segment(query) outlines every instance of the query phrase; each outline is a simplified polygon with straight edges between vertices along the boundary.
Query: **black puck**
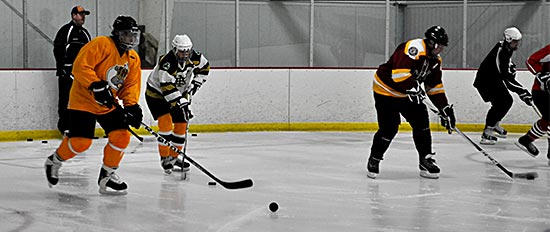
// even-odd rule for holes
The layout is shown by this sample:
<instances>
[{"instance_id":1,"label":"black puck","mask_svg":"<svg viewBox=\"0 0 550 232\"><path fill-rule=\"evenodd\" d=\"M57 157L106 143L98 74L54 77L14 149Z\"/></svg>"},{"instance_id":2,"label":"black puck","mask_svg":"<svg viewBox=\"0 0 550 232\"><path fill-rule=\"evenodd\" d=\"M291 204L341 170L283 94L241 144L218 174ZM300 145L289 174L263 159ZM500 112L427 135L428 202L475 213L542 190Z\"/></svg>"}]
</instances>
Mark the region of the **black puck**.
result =
<instances>
[{"instance_id":1,"label":"black puck","mask_svg":"<svg viewBox=\"0 0 550 232\"><path fill-rule=\"evenodd\" d=\"M32 138L28 138L27 141L30 142L34 140Z\"/></svg>"},{"instance_id":2,"label":"black puck","mask_svg":"<svg viewBox=\"0 0 550 232\"><path fill-rule=\"evenodd\" d=\"M279 207L277 203L275 202L271 202L269 205L269 209L271 212L275 212L277 211Z\"/></svg>"},{"instance_id":3,"label":"black puck","mask_svg":"<svg viewBox=\"0 0 550 232\"><path fill-rule=\"evenodd\" d=\"M192 134L190 135L192 136L196 136L198 135L194 133Z\"/></svg>"},{"instance_id":4,"label":"black puck","mask_svg":"<svg viewBox=\"0 0 550 232\"><path fill-rule=\"evenodd\" d=\"M215 186L216 184L216 182L213 182L212 181L208 182L208 185L211 186Z\"/></svg>"},{"instance_id":5,"label":"black puck","mask_svg":"<svg viewBox=\"0 0 550 232\"><path fill-rule=\"evenodd\" d=\"M42 141L43 144L47 144L49 142L45 140Z\"/></svg>"}]
</instances>

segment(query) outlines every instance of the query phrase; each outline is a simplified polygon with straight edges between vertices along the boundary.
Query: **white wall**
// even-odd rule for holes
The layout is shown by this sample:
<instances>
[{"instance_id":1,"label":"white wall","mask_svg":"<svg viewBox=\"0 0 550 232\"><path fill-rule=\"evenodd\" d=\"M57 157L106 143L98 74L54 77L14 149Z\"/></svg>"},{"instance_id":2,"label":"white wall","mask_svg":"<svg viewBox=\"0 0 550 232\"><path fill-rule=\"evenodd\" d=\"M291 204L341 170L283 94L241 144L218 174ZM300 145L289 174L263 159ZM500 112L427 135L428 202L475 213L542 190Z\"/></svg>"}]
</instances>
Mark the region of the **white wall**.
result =
<instances>
[{"instance_id":1,"label":"white wall","mask_svg":"<svg viewBox=\"0 0 550 232\"><path fill-rule=\"evenodd\" d=\"M276 123L301 122L377 122L371 88L374 70L328 69L213 69L206 83L193 99L192 109L195 115L194 124ZM55 130L57 119L57 80L54 71L0 71L0 105L4 108L0 113L1 122L0 131L39 130ZM444 83L451 103L454 103L458 123L483 124L489 104L483 103L472 84L476 71L444 70ZM534 111L518 99L517 95L513 94L515 102L512 108L503 121L504 124L532 124L536 119ZM517 79L530 89L534 78L526 71L518 72ZM157 125L153 122L142 96L141 103L144 109L144 122L150 125ZM142 80L144 89L147 76L152 71L144 69ZM438 119L432 115L432 123Z\"/></svg>"}]
</instances>

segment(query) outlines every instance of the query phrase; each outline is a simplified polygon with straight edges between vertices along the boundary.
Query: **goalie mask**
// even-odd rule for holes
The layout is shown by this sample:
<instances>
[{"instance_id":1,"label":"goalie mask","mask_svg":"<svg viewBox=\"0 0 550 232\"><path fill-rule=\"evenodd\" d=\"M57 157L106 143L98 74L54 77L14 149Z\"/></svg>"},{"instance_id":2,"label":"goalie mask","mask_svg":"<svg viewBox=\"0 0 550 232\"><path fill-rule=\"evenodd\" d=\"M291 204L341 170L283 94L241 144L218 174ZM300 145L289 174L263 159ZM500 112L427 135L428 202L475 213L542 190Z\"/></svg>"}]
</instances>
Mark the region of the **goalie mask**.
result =
<instances>
[{"instance_id":1,"label":"goalie mask","mask_svg":"<svg viewBox=\"0 0 550 232\"><path fill-rule=\"evenodd\" d=\"M128 51L136 47L139 43L140 31L136 22L131 16L119 15L115 20L113 24L112 36L115 40L117 45L120 49Z\"/></svg>"},{"instance_id":2,"label":"goalie mask","mask_svg":"<svg viewBox=\"0 0 550 232\"><path fill-rule=\"evenodd\" d=\"M504 30L504 40L508 48L512 50L517 50L519 46L519 44L522 38L522 35L520 31L515 27L511 27Z\"/></svg>"},{"instance_id":3,"label":"goalie mask","mask_svg":"<svg viewBox=\"0 0 550 232\"><path fill-rule=\"evenodd\" d=\"M183 35L176 35L173 40L172 42L173 50L176 56L180 62L189 59L191 55L191 53L193 46L191 39L185 34Z\"/></svg>"}]
</instances>

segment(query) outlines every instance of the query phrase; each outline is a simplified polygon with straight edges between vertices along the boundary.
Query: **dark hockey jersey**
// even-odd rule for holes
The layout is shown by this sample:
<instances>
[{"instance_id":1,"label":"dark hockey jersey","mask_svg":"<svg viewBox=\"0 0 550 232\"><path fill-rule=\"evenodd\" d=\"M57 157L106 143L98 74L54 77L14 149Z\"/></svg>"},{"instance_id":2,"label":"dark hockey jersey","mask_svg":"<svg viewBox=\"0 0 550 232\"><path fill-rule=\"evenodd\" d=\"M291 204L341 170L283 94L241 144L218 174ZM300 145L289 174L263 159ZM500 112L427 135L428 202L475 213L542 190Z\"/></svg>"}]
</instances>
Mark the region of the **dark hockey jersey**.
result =
<instances>
[{"instance_id":1,"label":"dark hockey jersey","mask_svg":"<svg viewBox=\"0 0 550 232\"><path fill-rule=\"evenodd\" d=\"M427 48L423 39L413 39L399 45L386 63L380 65L375 74L373 85L373 91L378 94L391 97L400 98L407 98L406 91L412 88L416 88L418 84L423 84L427 94L432 101L437 107L442 108L448 104L442 81L442 73L441 68L442 60L440 56L434 57L427 56Z\"/></svg>"},{"instance_id":2,"label":"dark hockey jersey","mask_svg":"<svg viewBox=\"0 0 550 232\"><path fill-rule=\"evenodd\" d=\"M488 54L482 62L479 68L474 81L474 86L479 89L483 90L486 89L488 90L494 87L495 84L504 83L507 87L510 90L517 93L524 90L523 86L515 79L515 71L510 67L515 66L512 61L513 50L506 47L503 41L499 41Z\"/></svg>"}]
</instances>

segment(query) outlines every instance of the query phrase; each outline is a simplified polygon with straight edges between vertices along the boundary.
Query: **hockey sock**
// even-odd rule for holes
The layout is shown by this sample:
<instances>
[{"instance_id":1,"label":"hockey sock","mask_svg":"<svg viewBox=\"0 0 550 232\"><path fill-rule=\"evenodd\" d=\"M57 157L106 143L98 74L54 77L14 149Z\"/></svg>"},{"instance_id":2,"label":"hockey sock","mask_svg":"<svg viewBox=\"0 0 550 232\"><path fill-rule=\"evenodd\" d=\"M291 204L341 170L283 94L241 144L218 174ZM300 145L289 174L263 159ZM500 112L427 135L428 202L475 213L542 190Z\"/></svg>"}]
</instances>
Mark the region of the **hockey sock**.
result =
<instances>
[{"instance_id":1,"label":"hockey sock","mask_svg":"<svg viewBox=\"0 0 550 232\"><path fill-rule=\"evenodd\" d=\"M118 167L119 164L124 154L124 151L128 145L130 141L130 136L131 136L129 131L125 129L119 129L109 133L109 139L108 144L105 145L104 149L104 153L103 162L105 166L112 167Z\"/></svg>"}]
</instances>

